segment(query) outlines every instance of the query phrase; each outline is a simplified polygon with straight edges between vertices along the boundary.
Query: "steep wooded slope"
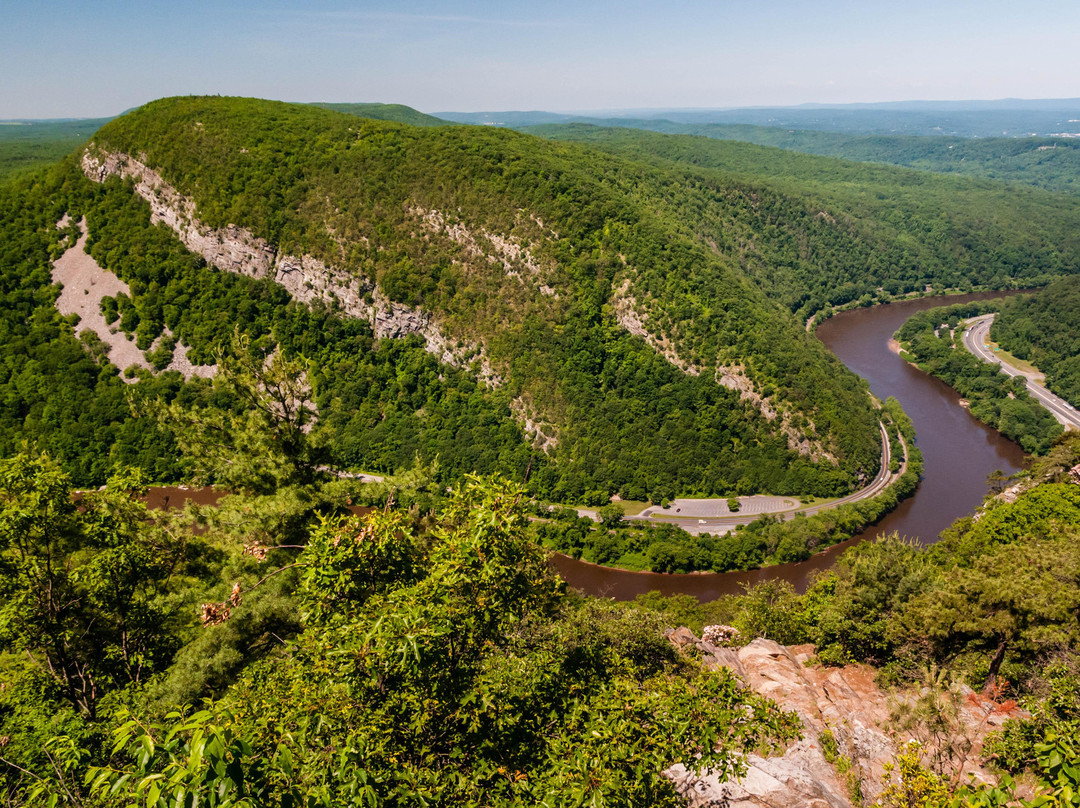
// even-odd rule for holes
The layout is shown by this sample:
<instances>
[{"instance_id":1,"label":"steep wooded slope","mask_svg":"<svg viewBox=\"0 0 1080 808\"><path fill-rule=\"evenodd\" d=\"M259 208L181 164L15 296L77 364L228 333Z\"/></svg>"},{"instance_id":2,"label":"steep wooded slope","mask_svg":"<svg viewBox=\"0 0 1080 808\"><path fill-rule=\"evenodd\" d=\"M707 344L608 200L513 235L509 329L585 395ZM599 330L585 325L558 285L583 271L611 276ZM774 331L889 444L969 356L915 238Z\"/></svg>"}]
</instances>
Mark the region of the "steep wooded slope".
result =
<instances>
[{"instance_id":1,"label":"steep wooded slope","mask_svg":"<svg viewBox=\"0 0 1080 808\"><path fill-rule=\"evenodd\" d=\"M579 141L621 157L648 161L692 193L694 201L672 214L697 223L697 237L737 256L748 274L802 316L836 304L862 299L867 302L899 293L920 290L927 284L968 289L974 286L1038 285L1080 268L1080 201L1073 197L991 181L944 176L920 171L805 155L779 149L698 137L573 125L529 129L559 139ZM715 209L709 202L724 198L724 217L694 214Z\"/></svg>"},{"instance_id":2,"label":"steep wooded slope","mask_svg":"<svg viewBox=\"0 0 1080 808\"><path fill-rule=\"evenodd\" d=\"M215 239L246 244L247 255L271 256L239 267L249 274L307 279L289 288L372 320L378 335L418 331L448 361L476 365L500 389L561 465L558 475L575 491L597 488L641 494L690 489L838 490L874 472L880 452L866 389L743 274L734 260L704 245L653 200L668 193L683 200L681 185L663 171L573 145L551 143L523 134L468 127L417 128L365 120L307 106L234 99L170 99L148 105L110 124L97 135L83 166L97 180L116 173L132 180L191 246L221 266Z\"/></svg>"},{"instance_id":3,"label":"steep wooded slope","mask_svg":"<svg viewBox=\"0 0 1080 808\"><path fill-rule=\"evenodd\" d=\"M882 163L941 173L1016 182L1053 191L1077 194L1080 190L1080 141L1058 137L963 137L908 134L902 135L866 134L743 124L681 123L665 120L635 119L589 119L580 122L606 127L622 127L672 134L693 135L722 140L743 142L853 161Z\"/></svg>"}]
</instances>

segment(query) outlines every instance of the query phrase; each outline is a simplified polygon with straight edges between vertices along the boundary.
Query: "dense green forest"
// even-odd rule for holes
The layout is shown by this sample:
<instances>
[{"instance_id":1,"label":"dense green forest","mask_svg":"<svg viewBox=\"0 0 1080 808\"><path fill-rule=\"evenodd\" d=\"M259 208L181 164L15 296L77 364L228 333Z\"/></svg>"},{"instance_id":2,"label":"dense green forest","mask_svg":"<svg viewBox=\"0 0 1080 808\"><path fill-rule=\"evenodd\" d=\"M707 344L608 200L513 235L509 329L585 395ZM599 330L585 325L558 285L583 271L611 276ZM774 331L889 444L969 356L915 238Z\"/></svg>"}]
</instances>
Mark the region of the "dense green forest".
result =
<instances>
[{"instance_id":1,"label":"dense green forest","mask_svg":"<svg viewBox=\"0 0 1080 808\"><path fill-rule=\"evenodd\" d=\"M707 673L679 654L663 635L660 616L571 596L525 533L524 489L501 479L470 476L450 493L423 471L378 486L331 478L319 471L320 442L303 429L311 412L263 406L303 365L280 354L269 364L225 360L213 385L254 403L229 424L230 454L221 455L222 421L203 407L177 404L158 414L172 423L188 461L208 472L227 459L231 495L214 508L146 514L137 473L114 476L107 487L72 500L71 479L45 455L22 454L0 462L0 617L0 729L5 803L124 805L137 794L153 805L185 793L216 804L303 805L400 805L531 804L546 800L607 800L644 805L676 805L674 786L660 772L675 762L738 773L749 751L773 747L797 734L795 719L740 687L731 675ZM368 516L349 515L353 502L383 504ZM196 710L186 707L204 696L219 699ZM149 755L127 756L152 741Z\"/></svg>"},{"instance_id":2,"label":"dense green forest","mask_svg":"<svg viewBox=\"0 0 1080 808\"><path fill-rule=\"evenodd\" d=\"M787 521L767 514L724 535L692 535L672 524L625 520L617 504L599 509L600 525L568 508L548 512L543 506L535 512L540 518L530 526L530 534L537 542L556 551L593 563L627 569L671 573L702 571L724 572L806 560L814 553L848 539L867 526L874 524L916 490L922 473L922 456L915 444L914 428L896 400L891 398L883 405L892 445L893 472L897 472L905 455L908 459L903 473L886 491L874 497L828 509L810 516L798 515Z\"/></svg>"},{"instance_id":3,"label":"dense green forest","mask_svg":"<svg viewBox=\"0 0 1080 808\"><path fill-rule=\"evenodd\" d=\"M1048 388L1075 406L1080 406L1080 278L1066 278L1052 284L1034 295L1005 301L991 327L991 338L1018 358L1029 361L1045 374Z\"/></svg>"},{"instance_id":4,"label":"dense green forest","mask_svg":"<svg viewBox=\"0 0 1080 808\"><path fill-rule=\"evenodd\" d=\"M138 153L196 202L198 216L209 225L243 224L284 251L313 255L376 282L386 295L434 313L452 340L483 347L504 383L492 389L425 353L421 339L377 340L366 322L343 318L330 307L300 307L272 283L218 271L185 249L165 226L151 224L149 207L117 178L99 186L80 177L77 154L57 167L3 186L4 364L0 449L9 456L24 440L50 452L79 485L100 485L116 461L140 466L155 480L179 480L187 475L169 434L134 416L158 399L227 407L206 384L165 373L125 386L90 339L79 340L53 309L47 265L74 236L51 227L64 212L88 218L90 253L132 287L132 296L105 300L108 320L146 347L168 327L204 363L227 351L237 328L262 352L278 344L290 356L304 356L320 417L315 427L336 466L386 473L430 463L447 483L467 471L504 473L547 500L601 505L615 492L630 500L761 492L829 496L849 491L873 476L880 458L874 413L865 387L800 326L804 315L830 305L881 299L934 285L1030 283L1074 266L1076 203L1061 197L702 139L580 130L597 142L586 146L480 127L418 127L370 120L312 106L215 97L158 101L108 124L93 147ZM713 551L654 562L672 568L730 566L730 558L775 558L779 541L755 539L751 554ZM745 376L781 417L769 422L754 403L714 380L733 368ZM630 304L651 339L693 372L685 373L617 322ZM556 440L541 452L519 421L522 407L554 429ZM837 465L794 452L779 422L836 457ZM798 556L821 541L810 537L781 554ZM648 550L618 551L643 566ZM429 226L436 213L447 226Z\"/></svg>"},{"instance_id":5,"label":"dense green forest","mask_svg":"<svg viewBox=\"0 0 1080 808\"><path fill-rule=\"evenodd\" d=\"M69 183L78 189L68 200L71 211L86 213L91 233L90 252L132 286L133 299L116 301L117 326L131 331L145 348L167 326L192 349L192 358L204 362L225 348L237 326L265 347L274 343L308 358L322 418L319 423L339 465L388 472L408 466L418 454L425 463L438 460L446 480L468 471L502 471L522 479L531 459L531 479L536 490L554 499L600 503L616 488L631 497L668 496L687 488L745 492L759 485L802 489L813 469L797 461L778 438L720 465L732 452L733 438L751 448L764 437L752 427L762 419L725 389L679 372L632 336L587 322L564 335L565 346L584 345L578 359L606 369L603 378L581 375L581 410L595 406L594 397L613 387L619 398L582 425L583 462L575 468L554 469L545 455L535 452L511 415L507 390L488 391L462 371L438 364L417 339L375 341L367 323L289 303L285 292L272 283L212 271L181 246L166 228L149 224L149 207L116 180L101 189L59 168L50 179L12 187L7 226L27 237L4 241L11 251L9 338L4 341L7 367L4 439L7 453L26 439L54 452L81 484L100 484L115 461L137 463L158 480L182 477L169 440L133 418L124 393L148 400L197 395L201 383L183 384L177 375L147 376L129 392L111 368L98 366L52 307L53 293L48 290L48 258L63 235L52 227L64 205L58 200ZM640 399L645 405L626 415L620 433L600 428L626 398ZM844 485L843 477L825 470L818 490L831 491ZM602 334L594 356L588 355L587 335ZM710 430L693 427L698 420L712 424Z\"/></svg>"},{"instance_id":6,"label":"dense green forest","mask_svg":"<svg viewBox=\"0 0 1080 808\"><path fill-rule=\"evenodd\" d=\"M968 402L972 415L1021 445L1027 453L1045 454L1054 440L1064 429L1045 408L1029 394L1024 377L1010 377L994 365L981 361L963 347L962 340L966 319L1011 305L1011 301L996 300L953 305L920 312L905 322L896 335L904 352L902 356L953 387Z\"/></svg>"},{"instance_id":7,"label":"dense green forest","mask_svg":"<svg viewBox=\"0 0 1080 808\"><path fill-rule=\"evenodd\" d=\"M998 182L937 175L928 172L799 154L781 149L695 137L573 125L530 128L538 135L579 142L665 170L684 188L684 200L671 200L675 217L692 225L696 237L719 250L733 250L747 274L803 318L837 304L883 302L930 285L940 290L1042 285L1052 277L1076 271L1079 245L1075 223L1080 212L1080 201L1068 196ZM718 199L724 200L727 219L710 218L709 212ZM735 222L729 217L732 207L740 212ZM752 235L768 231L768 242Z\"/></svg>"},{"instance_id":8,"label":"dense green forest","mask_svg":"<svg viewBox=\"0 0 1080 808\"><path fill-rule=\"evenodd\" d=\"M131 284L133 300L120 300L120 325L132 331L145 347L167 325L193 349L193 359L212 361L218 351L229 350L234 330L240 329L264 350L278 343L291 354L308 356L325 430L334 442L333 460L341 465L392 471L410 466L419 453L428 463L438 458L447 479L472 471L495 471L521 476L534 452L511 416L507 401L487 393L460 369L441 366L415 339L375 342L369 325L292 303L277 284L208 270L201 258L186 252L166 228L150 225L148 207L125 187L94 187L67 165L32 180L0 187L4 257L3 374L0 384L6 404L0 417L0 448L10 456L24 441L51 452L79 485L99 485L116 463L140 466L154 480L179 480L187 476L169 433L132 414L156 401L202 401L208 407L230 407L201 380L186 383L175 371L155 376L141 371L139 384L126 386L116 370L73 334L72 327L54 308L55 289L49 286L49 256L58 254L67 235L54 228L62 212L85 213L90 224L92 253Z\"/></svg>"},{"instance_id":9,"label":"dense green forest","mask_svg":"<svg viewBox=\"0 0 1080 808\"><path fill-rule=\"evenodd\" d=\"M1027 472L1011 498L989 497L979 519L960 519L928 550L891 537L858 545L801 595L775 581L707 605L651 595L631 605L568 594L527 534L522 488L498 478L469 478L450 492L422 472L378 486L325 478L317 471L318 442L303 431L304 412L255 406L235 431L230 495L216 507L146 513L137 473L118 474L105 489L71 500L71 479L46 456L22 454L0 462L0 583L2 588L0 726L4 798L8 805L125 805L192 800L223 805L522 805L679 805L673 784L659 773L675 761L728 776L742 771L746 754L777 749L799 733L798 719L743 688L725 668L710 673L663 636L665 624L734 625L740 644L762 635L784 643L813 642L822 664L869 663L883 682L906 683L957 681L1025 701L1031 717L1010 720L987 741L984 757L1060 796L1076 786L1076 755L1080 585L1080 491L1068 471L1080 460L1080 437L1066 436ZM908 749L904 780L885 796L891 805L1000 805L983 786L969 785ZM216 461L218 421L199 406L176 405L160 416L173 421L183 453L195 467ZM294 378L301 365L280 355L268 365L226 361L214 385L239 395L269 396L271 380ZM903 795L919 783L940 801L913 803ZM364 516L349 515L351 502L385 503L396 500Z\"/></svg>"},{"instance_id":10,"label":"dense green forest","mask_svg":"<svg viewBox=\"0 0 1080 808\"><path fill-rule=\"evenodd\" d=\"M227 99L181 99L158 102L110 124L97 135L95 148L139 152L197 203L200 218L209 225L244 224L285 251L311 254L374 278L388 294L436 313L451 334L484 345L512 400L526 399L559 431L555 460L532 475L556 499L579 499L590 491L619 492L632 500L679 491L730 493L752 490L830 493L850 488L875 472L879 451L866 388L748 280L734 263L680 232L680 225L614 182L617 178L642 188L661 186L664 178L645 166L510 132L466 127L417 128L375 122L304 106ZM737 364L803 434L820 441L841 462L838 468L792 453L785 438L734 391L714 383L714 367ZM479 258L444 232L425 231L415 209L442 212L488 246L506 237L526 247L554 296L508 274L502 263ZM671 340L683 360L702 369L698 376L681 372L615 323L616 289L634 296L657 339Z\"/></svg>"},{"instance_id":11,"label":"dense green forest","mask_svg":"<svg viewBox=\"0 0 1080 808\"><path fill-rule=\"evenodd\" d=\"M842 492L872 475L879 458L876 419L889 420L895 458L912 430L894 401L875 411L865 388L804 329L801 316L818 308L793 290L818 268L833 267L815 292L822 306L886 293L855 285L857 263L882 252L875 270L901 284L951 283L946 259L991 260L980 282L1004 285L1062 272L1073 258L1071 200L998 187L978 204L977 186L898 173L817 181L805 163L785 181L645 153L628 156L501 131L374 122L320 108L221 98L160 101L107 126L93 146L140 154L193 200L209 225L243 224L287 252L313 255L375 280L384 294L434 312L456 338L482 345L504 384L492 387L426 353L421 336L377 340L367 320L345 318L331 305L300 306L272 282L217 271L184 247L126 181L89 182L75 156L0 187L0 680L0 793L8 806L252 805L680 805L663 769L676 763L726 776L743 772L747 755L780 749L799 735L798 719L675 647L662 633L672 625L731 624L741 644L758 637L814 645L821 664L869 663L881 682L932 689L953 681L1023 701L1031 717L1011 720L990 739L983 756L1065 803L1079 786L1080 491L1070 470L1080 461L1080 437L1034 431L1018 437L1043 453L1011 488L924 550L893 537L856 546L802 595L775 581L707 605L653 595L625 605L566 592L537 542L608 562L630 559L656 569L728 569L803 558L877 518L918 482L917 451L899 485L876 499L781 526L767 518L721 539L623 527L610 509L599 528L546 510L529 520L530 497L601 503L614 491L636 500L689 492ZM166 328L219 371L211 382L134 370L127 385L98 344L57 313L49 263L75 242L78 226L56 227L63 214L87 220L91 255L129 284L132 295L103 301L108 319L146 349ZM1005 805L1005 798L908 753L888 807L914 804ZM717 382L717 367L739 365L789 419L837 454L839 466L798 455L751 403ZM488 249L513 238L556 294L547 294L441 231L425 230L417 209L438 211ZM216 505L149 513L140 497L148 479L214 480L230 493ZM540 452L514 415L514 402L528 395L560 430L555 451ZM686 373L618 323L619 295L635 295L655 342L698 373ZM981 405L1004 421L1026 422L1010 389ZM382 484L332 475L334 466L388 472ZM955 355L930 326L911 340ZM895 263L887 242L901 235L912 264ZM937 216L942 230L923 252L917 237Z\"/></svg>"},{"instance_id":12,"label":"dense green forest","mask_svg":"<svg viewBox=\"0 0 1080 808\"><path fill-rule=\"evenodd\" d=\"M935 172L1021 183L1053 191L1073 194L1080 193L1080 143L1068 138L1036 137L949 137L930 135L900 135L866 134L744 124L688 123L643 119L609 119L593 122L601 126L630 128L743 142L853 161L882 163Z\"/></svg>"},{"instance_id":13,"label":"dense green forest","mask_svg":"<svg viewBox=\"0 0 1080 808\"><path fill-rule=\"evenodd\" d=\"M769 301L769 294L801 317L829 305L876 299L938 285L1033 283L1074 266L1076 204L1062 197L834 161L705 140L652 135L615 157L570 144L547 143L515 133L471 127L412 128L366 121L311 108L232 99L180 99L154 103L105 127L96 147L143 153L166 178L195 199L201 219L214 226L240 222L288 252L313 254L373 278L391 295L436 313L452 333L485 347L514 400L530 400L559 433L558 455L574 457L575 470L556 498L575 498L606 489L636 500L681 491L731 493L739 479L746 490L837 491L867 476L877 460L871 414L859 386ZM720 444L747 447L736 427L760 437L768 431L748 406L708 381L710 367L740 365L758 388L841 460L840 475L793 456L774 432L747 459L706 446L680 457L668 450L702 435L695 413L743 412L726 423ZM480 261L447 229L426 232L416 210L434 211L484 244L490 234L526 246L545 284L560 293L546 296L530 283L510 283L500 263ZM688 379L663 362L629 358L645 346L614 326L613 314L630 297L649 331L704 374ZM625 423L642 401L657 406L620 432L616 452L610 423ZM666 400L656 395L666 376L686 391ZM683 162L652 155L673 148ZM725 168L687 168L688 159Z\"/></svg>"}]
</instances>

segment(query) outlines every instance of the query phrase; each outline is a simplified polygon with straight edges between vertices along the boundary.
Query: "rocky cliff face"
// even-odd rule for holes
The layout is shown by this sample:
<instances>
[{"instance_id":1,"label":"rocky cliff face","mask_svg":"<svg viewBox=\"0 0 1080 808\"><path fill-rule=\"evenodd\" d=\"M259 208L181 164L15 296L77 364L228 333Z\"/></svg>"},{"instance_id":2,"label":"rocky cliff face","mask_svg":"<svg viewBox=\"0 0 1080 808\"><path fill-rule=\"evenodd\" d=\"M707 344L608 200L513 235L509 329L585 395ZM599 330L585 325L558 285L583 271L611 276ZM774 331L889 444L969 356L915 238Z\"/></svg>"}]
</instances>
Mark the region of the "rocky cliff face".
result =
<instances>
[{"instance_id":1,"label":"rocky cliff face","mask_svg":"<svg viewBox=\"0 0 1080 808\"><path fill-rule=\"evenodd\" d=\"M757 639L742 648L719 647L699 639L684 627L671 633L670 639L687 653L699 656L708 669L729 668L752 690L797 713L803 724L803 739L789 747L782 756L771 758L750 755L748 774L739 781L720 781L712 776L697 777L678 765L668 772L692 806L723 806L727 808L846 808L874 802L882 790L886 763L893 761L900 747L919 734L918 729L905 729L901 719L921 697L925 702L928 689L885 693L874 682L874 670L864 664L830 668L806 663L812 658L812 646L785 647L767 639ZM1000 728L1005 719L1022 714L1012 703L999 704L962 686L953 688L944 695L953 729L938 741L952 750L951 766L955 777L966 779L969 774L988 782L994 779L979 763L983 739L989 731ZM926 753L935 752L928 743Z\"/></svg>"},{"instance_id":2,"label":"rocky cliff face","mask_svg":"<svg viewBox=\"0 0 1080 808\"><path fill-rule=\"evenodd\" d=\"M320 301L348 316L366 319L371 323L378 338L397 338L416 333L424 337L427 350L446 363L464 367L471 364L471 357L478 356L476 371L480 379L493 387L501 383L480 347L474 346L456 349L457 342L444 335L430 314L389 300L381 293L370 279L357 276L307 255L296 256L281 252L275 246L244 228L231 224L223 228L211 228L197 219L194 202L181 194L150 167L130 155L99 150L92 143L83 154L82 168L85 175L98 183L113 175L133 180L135 191L150 204L152 222L165 224L173 230L184 245L218 269L260 279L269 279L283 286L295 300L309 304Z\"/></svg>"},{"instance_id":3,"label":"rocky cliff face","mask_svg":"<svg viewBox=\"0 0 1080 808\"><path fill-rule=\"evenodd\" d=\"M808 437L793 426L790 412L779 413L770 400L759 392L742 367L719 365L715 371L716 382L720 385L736 391L741 399L748 402L760 411L763 416L777 427L787 441L789 449L803 455L808 455L815 462L826 460L837 466L839 461L817 439ZM620 326L630 333L641 337L670 363L688 375L699 376L702 369L680 356L673 342L663 334L654 334L647 325L647 318L638 309L637 302L630 292L630 282L628 278L612 295L612 305L616 320Z\"/></svg>"}]
</instances>

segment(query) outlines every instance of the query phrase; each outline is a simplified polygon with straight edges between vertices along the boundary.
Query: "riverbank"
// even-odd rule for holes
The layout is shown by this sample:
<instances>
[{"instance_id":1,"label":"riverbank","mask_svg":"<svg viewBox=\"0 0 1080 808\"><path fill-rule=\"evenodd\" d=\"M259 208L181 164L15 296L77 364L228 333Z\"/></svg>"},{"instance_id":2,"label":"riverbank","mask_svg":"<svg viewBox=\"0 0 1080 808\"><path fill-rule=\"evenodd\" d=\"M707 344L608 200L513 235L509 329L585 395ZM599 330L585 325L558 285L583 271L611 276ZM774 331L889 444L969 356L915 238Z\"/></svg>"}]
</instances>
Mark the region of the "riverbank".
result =
<instances>
[{"instance_id":1,"label":"riverbank","mask_svg":"<svg viewBox=\"0 0 1080 808\"><path fill-rule=\"evenodd\" d=\"M631 512L619 505L625 520L673 525L692 535L725 535L740 526L747 526L763 516L789 520L795 516L811 516L826 510L873 497L897 481L908 465L907 445L901 438L902 450L897 469L893 469L892 437L883 422L881 425L882 454L878 472L874 479L864 487L845 496L815 500L808 503L800 496L775 496L764 494L738 497L716 498L678 498L661 505L645 504ZM577 515L597 522L601 521L598 510L576 507ZM730 505L734 499L738 506L733 510ZM556 508L565 506L551 505Z\"/></svg>"},{"instance_id":2,"label":"riverbank","mask_svg":"<svg viewBox=\"0 0 1080 808\"><path fill-rule=\"evenodd\" d=\"M693 500L699 515L652 519L643 512L637 519L620 518L609 510L602 511L603 522L599 527L573 509L557 509L533 526L534 539L547 548L565 554L567 558L619 572L648 572L660 574L721 574L802 561L874 525L917 489L922 466L911 424L895 400L889 399L882 408L882 453L877 476L866 487L844 497L799 508L796 499L773 497L760 501L790 505L785 510L756 514L707 515L710 509L728 509L720 500ZM537 515L546 516L549 511L541 510Z\"/></svg>"},{"instance_id":3,"label":"riverbank","mask_svg":"<svg viewBox=\"0 0 1080 808\"><path fill-rule=\"evenodd\" d=\"M966 290L954 289L917 291L895 296L885 295L875 296L868 300L864 298L834 307L828 307L817 312L806 320L805 327L808 332L812 331L824 322L837 314L864 308L870 308L881 305L890 305L924 299L939 299L958 298L964 296L993 294L998 293L1005 295L1035 290L1029 288L1021 289L996 290L990 287L979 287Z\"/></svg>"},{"instance_id":4,"label":"riverbank","mask_svg":"<svg viewBox=\"0 0 1080 808\"><path fill-rule=\"evenodd\" d=\"M803 592L814 577L829 569L843 552L862 541L894 532L920 543L931 543L956 519L976 511L987 492L986 476L997 470L1007 475L1017 472L1025 462L1022 449L973 417L960 406L960 396L945 384L910 366L887 347L894 333L913 313L942 305L943 298L925 298L852 310L830 319L814 333L853 371L867 380L874 395L882 400L894 396L912 422L923 459L922 480L915 492L873 526L804 560L740 572L681 574L624 571L590 565L563 554L553 554L552 562L569 585L591 594L628 601L654 590L666 595L689 595L703 602L743 592L745 587L771 580L783 580ZM1002 294L986 292L948 298L952 302L986 299Z\"/></svg>"},{"instance_id":5,"label":"riverbank","mask_svg":"<svg viewBox=\"0 0 1080 808\"><path fill-rule=\"evenodd\" d=\"M1063 430L1057 420L1068 420L1067 404L1055 408L1052 395L1036 385L1027 386L1019 371L1002 373L992 353L983 348L981 342L990 323L985 318L1002 303L999 299L976 301L934 308L915 314L901 325L895 336L901 347L901 358L915 363L919 369L940 379L958 392L968 404L972 415L1021 445L1027 453L1044 454ZM979 340L972 339L971 329L979 332Z\"/></svg>"}]
</instances>

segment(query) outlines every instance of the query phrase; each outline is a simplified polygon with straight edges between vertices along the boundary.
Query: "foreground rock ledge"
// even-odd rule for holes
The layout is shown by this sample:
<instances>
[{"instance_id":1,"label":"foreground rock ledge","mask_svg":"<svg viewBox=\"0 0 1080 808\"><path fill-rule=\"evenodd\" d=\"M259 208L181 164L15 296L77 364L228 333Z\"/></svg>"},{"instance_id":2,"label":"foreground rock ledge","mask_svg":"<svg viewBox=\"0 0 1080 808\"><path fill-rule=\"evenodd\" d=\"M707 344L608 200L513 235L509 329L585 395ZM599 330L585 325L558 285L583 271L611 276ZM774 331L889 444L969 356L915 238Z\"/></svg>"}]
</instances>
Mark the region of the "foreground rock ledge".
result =
<instances>
[{"instance_id":1,"label":"foreground rock ledge","mask_svg":"<svg viewBox=\"0 0 1080 808\"><path fill-rule=\"evenodd\" d=\"M696 777L679 764L666 772L692 807L847 808L874 802L881 792L885 764L895 759L899 747L909 739L891 732L892 715L897 705L917 699L917 690L887 693L874 684L874 669L864 664L832 668L808 663L814 651L812 646L786 647L768 639L757 639L742 648L720 647L699 639L685 627L669 633L670 640L684 652L698 655L707 669L728 668L750 689L797 713L803 724L803 738L777 757L748 756L748 774L739 781L721 781L712 776ZM970 774L987 782L995 779L978 764L985 734L1000 727L1006 719L1025 714L1011 704L998 704L962 686L958 691L960 706L957 733L974 741L961 769L963 779ZM836 753L851 762L846 774L826 758L821 737L827 730L835 740ZM852 796L862 794L861 804Z\"/></svg>"}]
</instances>

